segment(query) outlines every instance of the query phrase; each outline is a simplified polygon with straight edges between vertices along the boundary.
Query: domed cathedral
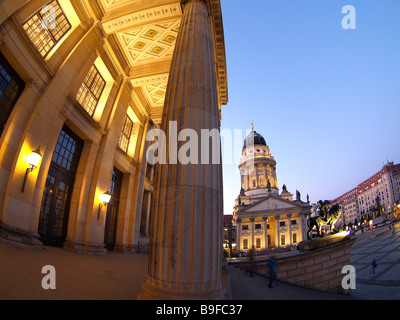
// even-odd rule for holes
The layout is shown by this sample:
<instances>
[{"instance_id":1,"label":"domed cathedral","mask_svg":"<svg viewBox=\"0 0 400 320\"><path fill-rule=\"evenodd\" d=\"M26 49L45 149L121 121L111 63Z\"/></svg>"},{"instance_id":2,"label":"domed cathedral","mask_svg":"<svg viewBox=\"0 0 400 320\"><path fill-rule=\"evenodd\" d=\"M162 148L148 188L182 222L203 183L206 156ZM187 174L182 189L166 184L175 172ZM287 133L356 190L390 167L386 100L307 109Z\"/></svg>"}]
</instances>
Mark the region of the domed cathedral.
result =
<instances>
[{"instance_id":1,"label":"domed cathedral","mask_svg":"<svg viewBox=\"0 0 400 320\"><path fill-rule=\"evenodd\" d=\"M242 154L242 159L239 165L241 176L241 190L234 207L234 222L237 230L236 247L238 254L245 253L253 247L260 253L268 253L267 249L288 248L297 245L306 238L306 221L311 212L311 208L307 195L307 202L302 202L300 192L296 190L296 198L293 200L293 194L288 191L286 185L283 185L281 194L279 191L276 170L276 162L263 136L255 131L253 125L252 132L245 138Z\"/></svg>"},{"instance_id":2,"label":"domed cathedral","mask_svg":"<svg viewBox=\"0 0 400 320\"><path fill-rule=\"evenodd\" d=\"M276 162L270 153L270 150L263 136L256 132L253 127L253 129L250 134L245 138L242 154L242 159L239 166L239 169L241 173L241 178L242 188L247 196L258 196L267 195L270 193L279 194L276 172ZM252 166L247 164L252 163Z\"/></svg>"}]
</instances>

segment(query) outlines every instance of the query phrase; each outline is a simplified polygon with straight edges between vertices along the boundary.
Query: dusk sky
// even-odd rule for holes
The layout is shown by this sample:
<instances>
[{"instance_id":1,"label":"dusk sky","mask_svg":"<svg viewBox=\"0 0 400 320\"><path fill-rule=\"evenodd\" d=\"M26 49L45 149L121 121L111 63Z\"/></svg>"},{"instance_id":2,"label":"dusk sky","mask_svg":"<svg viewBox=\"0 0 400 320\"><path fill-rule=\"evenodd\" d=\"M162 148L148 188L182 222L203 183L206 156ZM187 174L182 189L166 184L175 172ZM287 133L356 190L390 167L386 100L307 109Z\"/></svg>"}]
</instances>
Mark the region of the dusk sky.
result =
<instances>
[{"instance_id":1,"label":"dusk sky","mask_svg":"<svg viewBox=\"0 0 400 320\"><path fill-rule=\"evenodd\" d=\"M304 202L308 193L312 203L327 199L331 200L355 187L381 169L388 160L400 163L400 1L396 0L301 0L221 0L223 13L229 89L229 104L223 108L221 129L243 129L243 140L234 142L242 145L246 130L250 130L252 121L257 132L263 135L277 163L277 172L279 188L285 183L289 191L294 194L299 190ZM232 214L235 199L240 192L240 179L238 162L224 165L224 214ZM346 5L352 5L356 11L356 29L342 29L342 8Z\"/></svg>"}]
</instances>

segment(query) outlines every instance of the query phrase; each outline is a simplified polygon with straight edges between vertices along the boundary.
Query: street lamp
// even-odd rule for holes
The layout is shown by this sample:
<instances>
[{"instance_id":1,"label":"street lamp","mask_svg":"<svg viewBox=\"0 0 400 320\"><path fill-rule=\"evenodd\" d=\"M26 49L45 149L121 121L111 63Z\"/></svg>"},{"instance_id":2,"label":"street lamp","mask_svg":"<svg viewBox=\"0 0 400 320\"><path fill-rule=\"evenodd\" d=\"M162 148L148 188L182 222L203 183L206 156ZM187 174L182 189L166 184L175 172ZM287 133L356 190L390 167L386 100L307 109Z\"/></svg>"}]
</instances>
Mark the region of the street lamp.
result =
<instances>
[{"instance_id":1,"label":"street lamp","mask_svg":"<svg viewBox=\"0 0 400 320\"><path fill-rule=\"evenodd\" d=\"M26 181L29 173L36 169L39 163L43 156L42 155L40 151L40 145L39 148L31 152L30 156L29 154L26 161L29 166L26 170L26 171L22 187L21 192L22 193L24 192Z\"/></svg>"}]
</instances>

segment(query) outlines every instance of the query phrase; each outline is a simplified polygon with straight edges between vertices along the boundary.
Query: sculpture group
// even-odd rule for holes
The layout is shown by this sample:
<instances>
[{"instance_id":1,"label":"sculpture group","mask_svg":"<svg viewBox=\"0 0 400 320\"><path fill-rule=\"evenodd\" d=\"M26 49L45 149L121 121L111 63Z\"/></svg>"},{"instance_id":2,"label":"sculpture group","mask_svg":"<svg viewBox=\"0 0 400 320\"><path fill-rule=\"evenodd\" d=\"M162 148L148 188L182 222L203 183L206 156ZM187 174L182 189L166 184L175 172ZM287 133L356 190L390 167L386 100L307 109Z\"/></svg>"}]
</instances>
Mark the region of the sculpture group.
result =
<instances>
[{"instance_id":1,"label":"sculpture group","mask_svg":"<svg viewBox=\"0 0 400 320\"><path fill-rule=\"evenodd\" d=\"M308 230L307 234L308 240L312 239L315 232L318 237L323 237L324 233L321 231L323 226L329 226L331 234L337 232L335 228L335 224L337 221L341 213L341 207L337 204L333 206L328 210L328 205L329 207L330 202L326 200L325 201L319 200L317 211L319 211L319 216L309 218L307 222Z\"/></svg>"}]
</instances>

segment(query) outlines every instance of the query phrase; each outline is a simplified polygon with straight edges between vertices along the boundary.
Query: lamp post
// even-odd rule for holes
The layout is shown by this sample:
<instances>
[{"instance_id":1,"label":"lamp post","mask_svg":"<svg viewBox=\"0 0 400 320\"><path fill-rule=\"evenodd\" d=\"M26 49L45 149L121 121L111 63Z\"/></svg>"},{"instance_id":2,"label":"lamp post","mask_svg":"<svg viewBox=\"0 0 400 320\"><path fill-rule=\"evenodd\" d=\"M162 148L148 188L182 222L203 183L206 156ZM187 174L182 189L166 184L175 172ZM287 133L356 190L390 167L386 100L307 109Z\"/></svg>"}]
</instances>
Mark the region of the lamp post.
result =
<instances>
[{"instance_id":1,"label":"lamp post","mask_svg":"<svg viewBox=\"0 0 400 320\"><path fill-rule=\"evenodd\" d=\"M27 158L27 163L29 166L26 170L25 176L24 179L21 190L21 193L23 193L25 188L27 178L29 173L36 169L39 163L42 158L42 155L40 151L40 145L39 148L31 152L31 153Z\"/></svg>"}]
</instances>

